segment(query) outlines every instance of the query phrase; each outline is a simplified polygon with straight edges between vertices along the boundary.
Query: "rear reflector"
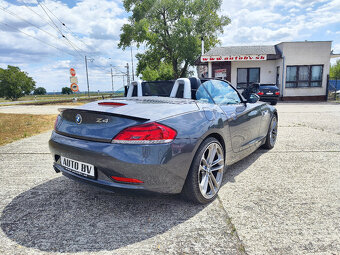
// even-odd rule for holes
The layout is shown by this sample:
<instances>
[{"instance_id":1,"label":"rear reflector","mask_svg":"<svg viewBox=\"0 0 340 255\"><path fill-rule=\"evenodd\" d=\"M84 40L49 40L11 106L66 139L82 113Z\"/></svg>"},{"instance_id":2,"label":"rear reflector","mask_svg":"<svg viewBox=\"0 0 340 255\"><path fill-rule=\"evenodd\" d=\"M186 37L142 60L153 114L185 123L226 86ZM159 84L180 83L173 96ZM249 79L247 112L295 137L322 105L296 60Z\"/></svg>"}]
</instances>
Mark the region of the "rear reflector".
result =
<instances>
[{"instance_id":1,"label":"rear reflector","mask_svg":"<svg viewBox=\"0 0 340 255\"><path fill-rule=\"evenodd\" d=\"M264 95L264 93L263 92L259 92L256 94L260 95Z\"/></svg>"},{"instance_id":2,"label":"rear reflector","mask_svg":"<svg viewBox=\"0 0 340 255\"><path fill-rule=\"evenodd\" d=\"M143 183L143 181L136 179L130 178L118 177L112 176L110 177L116 181L130 183Z\"/></svg>"},{"instance_id":3,"label":"rear reflector","mask_svg":"<svg viewBox=\"0 0 340 255\"><path fill-rule=\"evenodd\" d=\"M275 92L275 95L280 95L280 92Z\"/></svg>"},{"instance_id":4,"label":"rear reflector","mask_svg":"<svg viewBox=\"0 0 340 255\"><path fill-rule=\"evenodd\" d=\"M111 106L122 106L127 105L123 103L111 102L99 102L98 105Z\"/></svg>"},{"instance_id":5,"label":"rear reflector","mask_svg":"<svg viewBox=\"0 0 340 255\"><path fill-rule=\"evenodd\" d=\"M160 124L156 122L149 123L136 126L129 127L121 131L112 141L112 143L135 144L151 144L168 143L174 140L177 134L175 130L167 126Z\"/></svg>"}]
</instances>

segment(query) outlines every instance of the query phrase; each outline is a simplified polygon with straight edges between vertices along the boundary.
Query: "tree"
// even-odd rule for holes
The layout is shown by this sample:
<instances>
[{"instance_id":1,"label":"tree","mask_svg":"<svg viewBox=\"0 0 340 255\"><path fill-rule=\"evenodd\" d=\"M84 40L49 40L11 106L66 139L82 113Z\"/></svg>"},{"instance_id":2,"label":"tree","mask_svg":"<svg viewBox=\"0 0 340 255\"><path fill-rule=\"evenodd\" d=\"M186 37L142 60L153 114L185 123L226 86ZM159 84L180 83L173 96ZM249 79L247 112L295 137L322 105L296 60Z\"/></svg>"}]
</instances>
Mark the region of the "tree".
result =
<instances>
[{"instance_id":1,"label":"tree","mask_svg":"<svg viewBox=\"0 0 340 255\"><path fill-rule=\"evenodd\" d=\"M160 63L159 67L156 69L152 69L148 66L143 70L141 71L142 77L142 79L148 81L165 80L169 80L173 78L173 73L172 66L169 64L164 63Z\"/></svg>"},{"instance_id":2,"label":"tree","mask_svg":"<svg viewBox=\"0 0 340 255\"><path fill-rule=\"evenodd\" d=\"M0 97L4 97L7 99L16 100L20 97L30 94L35 88L35 81L25 72L21 71L19 67L12 66L8 65L6 69L0 69Z\"/></svg>"},{"instance_id":3,"label":"tree","mask_svg":"<svg viewBox=\"0 0 340 255\"><path fill-rule=\"evenodd\" d=\"M36 95L45 95L47 93L45 88L41 87L39 87L35 89L33 94Z\"/></svg>"},{"instance_id":4,"label":"tree","mask_svg":"<svg viewBox=\"0 0 340 255\"><path fill-rule=\"evenodd\" d=\"M62 92L60 93L65 94L71 94L74 92L68 87L63 87L62 90Z\"/></svg>"},{"instance_id":5,"label":"tree","mask_svg":"<svg viewBox=\"0 0 340 255\"><path fill-rule=\"evenodd\" d=\"M138 60L137 73L147 76L155 76L161 79L166 79L170 74L173 78L186 77L188 74L188 69L200 55L201 51L201 37L204 37L206 51L213 47L218 43L217 32L223 32L223 27L230 23L230 19L217 13L221 6L221 0L193 0L189 1L185 0L123 0L124 7L127 12L133 13L129 18L129 23L123 25L120 40L119 47L123 49L130 46L135 41L138 47L143 44L148 48L145 52L136 55ZM164 70L169 71L164 74Z\"/></svg>"},{"instance_id":6,"label":"tree","mask_svg":"<svg viewBox=\"0 0 340 255\"><path fill-rule=\"evenodd\" d=\"M340 79L340 60L337 60L336 64L332 65L330 68L330 77L334 79L334 78L339 79Z\"/></svg>"}]
</instances>

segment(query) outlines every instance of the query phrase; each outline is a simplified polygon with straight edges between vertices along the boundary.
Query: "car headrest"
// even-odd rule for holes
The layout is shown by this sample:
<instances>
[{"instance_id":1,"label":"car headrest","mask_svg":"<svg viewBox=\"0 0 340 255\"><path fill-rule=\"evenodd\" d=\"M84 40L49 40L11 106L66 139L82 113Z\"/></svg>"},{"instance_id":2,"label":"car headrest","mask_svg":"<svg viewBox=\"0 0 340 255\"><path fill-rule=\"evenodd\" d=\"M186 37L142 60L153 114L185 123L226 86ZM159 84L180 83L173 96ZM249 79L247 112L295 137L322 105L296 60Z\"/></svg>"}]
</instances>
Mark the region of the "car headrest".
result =
<instances>
[{"instance_id":1,"label":"car headrest","mask_svg":"<svg viewBox=\"0 0 340 255\"><path fill-rule=\"evenodd\" d=\"M196 92L199 87L201 84L200 78L199 80L197 77L190 77L189 80L190 80L191 88L191 96L192 94L191 98L194 99L196 99Z\"/></svg>"}]
</instances>

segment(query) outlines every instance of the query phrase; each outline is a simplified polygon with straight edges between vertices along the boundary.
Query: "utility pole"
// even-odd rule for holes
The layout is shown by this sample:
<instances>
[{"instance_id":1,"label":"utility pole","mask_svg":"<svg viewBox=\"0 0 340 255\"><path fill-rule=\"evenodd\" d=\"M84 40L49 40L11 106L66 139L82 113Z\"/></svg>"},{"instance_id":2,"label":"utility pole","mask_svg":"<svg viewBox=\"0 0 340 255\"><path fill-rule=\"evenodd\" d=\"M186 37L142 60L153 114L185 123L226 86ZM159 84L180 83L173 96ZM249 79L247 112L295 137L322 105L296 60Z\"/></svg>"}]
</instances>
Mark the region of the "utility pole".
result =
<instances>
[{"instance_id":1,"label":"utility pole","mask_svg":"<svg viewBox=\"0 0 340 255\"><path fill-rule=\"evenodd\" d=\"M111 68L111 73L112 87L112 94L114 94L114 90L113 79L112 66Z\"/></svg>"},{"instance_id":2,"label":"utility pole","mask_svg":"<svg viewBox=\"0 0 340 255\"><path fill-rule=\"evenodd\" d=\"M129 87L130 81L129 68L129 64L127 63L126 67L127 69L126 76L127 74L127 84Z\"/></svg>"},{"instance_id":3,"label":"utility pole","mask_svg":"<svg viewBox=\"0 0 340 255\"><path fill-rule=\"evenodd\" d=\"M88 73L87 58L85 55L85 59L86 73L87 81L88 93L88 97L90 97L89 88L89 84Z\"/></svg>"},{"instance_id":4,"label":"utility pole","mask_svg":"<svg viewBox=\"0 0 340 255\"><path fill-rule=\"evenodd\" d=\"M134 69L133 60L132 47L130 47L131 51L131 55L132 69L132 79L133 77L132 81L134 81L135 80L134 75Z\"/></svg>"}]
</instances>

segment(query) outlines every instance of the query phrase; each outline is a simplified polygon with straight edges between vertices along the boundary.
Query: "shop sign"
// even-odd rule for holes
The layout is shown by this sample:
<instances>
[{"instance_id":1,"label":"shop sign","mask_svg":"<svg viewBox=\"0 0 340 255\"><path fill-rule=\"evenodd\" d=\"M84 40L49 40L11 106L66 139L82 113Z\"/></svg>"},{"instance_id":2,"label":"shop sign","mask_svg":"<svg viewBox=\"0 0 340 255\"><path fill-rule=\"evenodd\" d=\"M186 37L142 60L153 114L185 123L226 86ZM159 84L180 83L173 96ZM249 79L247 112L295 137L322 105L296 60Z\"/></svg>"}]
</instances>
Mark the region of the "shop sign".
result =
<instances>
[{"instance_id":1,"label":"shop sign","mask_svg":"<svg viewBox=\"0 0 340 255\"><path fill-rule=\"evenodd\" d=\"M227 61L258 61L267 60L267 55L241 55L237 56L201 56L201 62L210 62Z\"/></svg>"}]
</instances>

